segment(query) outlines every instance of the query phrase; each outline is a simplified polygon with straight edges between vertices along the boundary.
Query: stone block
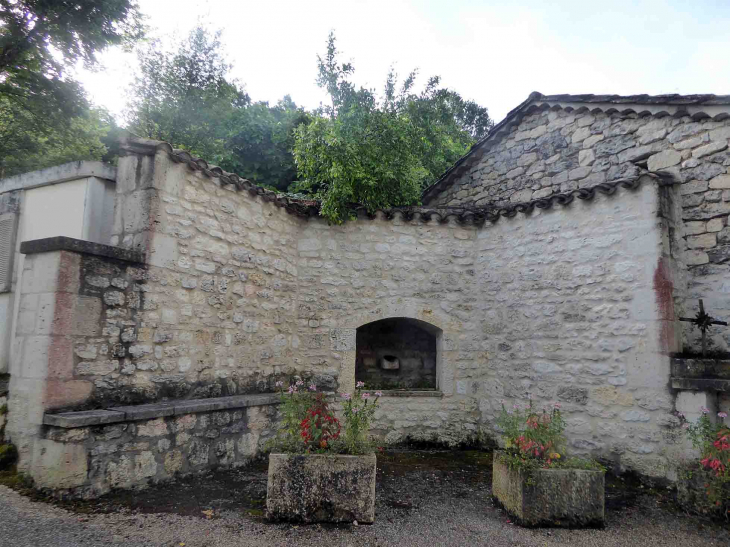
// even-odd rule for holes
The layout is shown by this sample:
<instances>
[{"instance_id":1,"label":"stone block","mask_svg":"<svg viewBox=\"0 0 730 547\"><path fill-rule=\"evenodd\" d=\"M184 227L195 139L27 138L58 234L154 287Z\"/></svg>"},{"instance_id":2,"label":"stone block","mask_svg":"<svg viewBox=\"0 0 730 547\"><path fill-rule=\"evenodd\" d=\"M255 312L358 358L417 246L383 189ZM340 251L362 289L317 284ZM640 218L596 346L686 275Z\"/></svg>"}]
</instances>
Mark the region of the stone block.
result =
<instances>
[{"instance_id":1,"label":"stone block","mask_svg":"<svg viewBox=\"0 0 730 547\"><path fill-rule=\"evenodd\" d=\"M699 159L705 156L707 156L727 149L728 145L727 141L715 141L708 144L695 149L692 153L692 157Z\"/></svg>"},{"instance_id":2,"label":"stone block","mask_svg":"<svg viewBox=\"0 0 730 547\"><path fill-rule=\"evenodd\" d=\"M654 172L679 164L682 158L680 153L674 150L665 150L649 157L648 162L648 170Z\"/></svg>"},{"instance_id":3,"label":"stone block","mask_svg":"<svg viewBox=\"0 0 730 547\"><path fill-rule=\"evenodd\" d=\"M359 456L314 454L308 455L270 454L267 491L267 515L268 519L311 523L318 522L373 523L375 516L376 456L372 454Z\"/></svg>"},{"instance_id":4,"label":"stone block","mask_svg":"<svg viewBox=\"0 0 730 547\"><path fill-rule=\"evenodd\" d=\"M85 484L88 473L88 456L85 446L73 443L62 443L40 438L36 442L32 472L32 476L36 483L47 488L67 489L81 486Z\"/></svg>"},{"instance_id":5,"label":"stone block","mask_svg":"<svg viewBox=\"0 0 730 547\"><path fill-rule=\"evenodd\" d=\"M595 160L595 152L590 149L585 149L580 151L578 157L580 166L588 166L592 165Z\"/></svg>"},{"instance_id":6,"label":"stone block","mask_svg":"<svg viewBox=\"0 0 730 547\"><path fill-rule=\"evenodd\" d=\"M687 237L687 245L689 249L707 249L711 248L715 246L717 242L717 235L714 233L706 233L701 235L691 236Z\"/></svg>"},{"instance_id":7,"label":"stone block","mask_svg":"<svg viewBox=\"0 0 730 547\"><path fill-rule=\"evenodd\" d=\"M684 256L685 263L689 266L693 266L705 264L709 263L709 257L707 253L703 251L687 251Z\"/></svg>"},{"instance_id":8,"label":"stone block","mask_svg":"<svg viewBox=\"0 0 730 547\"><path fill-rule=\"evenodd\" d=\"M709 183L706 181L689 181L682 184L680 188L680 193L683 195L699 193L707 191L709 187Z\"/></svg>"},{"instance_id":9,"label":"stone block","mask_svg":"<svg viewBox=\"0 0 730 547\"><path fill-rule=\"evenodd\" d=\"M492 491L496 500L521 525L530 527L539 526L598 527L603 525L604 517L605 475L603 471L568 469L537 469L529 472L522 470L512 470L500 460L500 453L495 453L493 467L493 478Z\"/></svg>"},{"instance_id":10,"label":"stone block","mask_svg":"<svg viewBox=\"0 0 730 547\"><path fill-rule=\"evenodd\" d=\"M114 423L124 421L125 417L125 413L107 410L92 410L88 411L69 412L54 414L44 414L43 424L66 428L71 428Z\"/></svg>"},{"instance_id":11,"label":"stone block","mask_svg":"<svg viewBox=\"0 0 730 547\"><path fill-rule=\"evenodd\" d=\"M723 175L719 175L709 180L709 187L712 189L730 189L730 175L725 174Z\"/></svg>"}]
</instances>

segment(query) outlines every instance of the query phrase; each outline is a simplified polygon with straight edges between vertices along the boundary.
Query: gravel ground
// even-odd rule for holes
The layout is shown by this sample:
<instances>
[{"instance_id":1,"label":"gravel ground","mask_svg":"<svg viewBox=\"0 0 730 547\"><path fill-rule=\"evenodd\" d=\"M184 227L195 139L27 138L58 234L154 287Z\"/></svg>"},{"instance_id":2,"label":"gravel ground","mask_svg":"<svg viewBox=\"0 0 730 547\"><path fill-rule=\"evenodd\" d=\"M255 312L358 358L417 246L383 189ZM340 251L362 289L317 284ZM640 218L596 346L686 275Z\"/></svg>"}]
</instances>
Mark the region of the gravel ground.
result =
<instances>
[{"instance_id":1,"label":"gravel ground","mask_svg":"<svg viewBox=\"0 0 730 547\"><path fill-rule=\"evenodd\" d=\"M524 529L514 526L504 514L491 504L489 482L489 456L482 453L402 452L379 457L377 515L375 524L334 526L269 524L260 517L266 482L265 467L260 465L243 470L215 474L151 488L134 494L121 492L90 503L67 504L60 506L34 501L0 485L0 547L87 546L123 545L128 546L201 547L328 544L347 546L375 545L420 546L482 545L497 546L679 546L683 547L730 546L730 528L681 514L672 508L667 496L647 495L635 484L613 483L607 490L607 526L600 530Z\"/></svg>"}]
</instances>

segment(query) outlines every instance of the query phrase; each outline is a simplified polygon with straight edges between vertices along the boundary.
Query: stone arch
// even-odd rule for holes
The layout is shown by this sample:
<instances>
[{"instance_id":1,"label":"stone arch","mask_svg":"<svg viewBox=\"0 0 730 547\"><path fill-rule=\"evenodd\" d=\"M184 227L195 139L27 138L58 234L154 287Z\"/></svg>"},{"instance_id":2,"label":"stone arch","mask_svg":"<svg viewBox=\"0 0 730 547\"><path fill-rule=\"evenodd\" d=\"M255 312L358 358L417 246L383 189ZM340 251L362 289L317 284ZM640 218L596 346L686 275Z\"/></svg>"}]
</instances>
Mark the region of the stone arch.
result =
<instances>
[{"instance_id":1,"label":"stone arch","mask_svg":"<svg viewBox=\"0 0 730 547\"><path fill-rule=\"evenodd\" d=\"M456 349L460 322L456 321L441 310L415 303L400 302L379 303L381 304L369 310L343 317L340 323L341 327L330 331L333 349L342 352L342 368L340 378L340 389L344 391L353 391L355 386L356 363L357 357L356 349L357 329L368 324L385 319L394 319L403 318L415 321L425 329L430 331L436 339L436 389L445 395L454 394L454 378L453 355Z\"/></svg>"},{"instance_id":2,"label":"stone arch","mask_svg":"<svg viewBox=\"0 0 730 547\"><path fill-rule=\"evenodd\" d=\"M444 333L441 329L421 320L407 317L395 317L376 320L361 326L356 331L356 381L362 381L373 389L393 389L428 390L437 388L437 364L438 360L437 341Z\"/></svg>"}]
</instances>

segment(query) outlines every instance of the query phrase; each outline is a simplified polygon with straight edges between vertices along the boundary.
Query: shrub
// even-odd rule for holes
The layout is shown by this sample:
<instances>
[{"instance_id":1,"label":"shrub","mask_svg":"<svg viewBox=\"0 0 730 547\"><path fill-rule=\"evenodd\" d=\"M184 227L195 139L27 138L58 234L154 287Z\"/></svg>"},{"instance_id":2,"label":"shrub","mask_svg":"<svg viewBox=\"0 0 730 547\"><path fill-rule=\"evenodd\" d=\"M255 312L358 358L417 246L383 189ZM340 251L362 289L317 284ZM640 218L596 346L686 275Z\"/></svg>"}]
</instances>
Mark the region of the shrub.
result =
<instances>
[{"instance_id":1,"label":"shrub","mask_svg":"<svg viewBox=\"0 0 730 547\"><path fill-rule=\"evenodd\" d=\"M326 453L363 454L372 452L374 447L368 435L372 418L377 407L377 400L381 394L377 392L374 396L364 390L364 384L359 381L354 394L341 393L343 404L342 421L336 417L324 393L318 392L316 385L312 384L307 387L302 380L297 380L285 390L282 382L277 382L281 396L281 424L276 437L268 446L269 450L276 450L291 453Z\"/></svg>"},{"instance_id":2,"label":"shrub","mask_svg":"<svg viewBox=\"0 0 730 547\"><path fill-rule=\"evenodd\" d=\"M719 421L711 422L709 415L709 410L703 407L701 416L694 424L686 422L682 423L693 445L700 453L700 458L697 464L707 477L706 489L708 500L726 515L730 515L730 500L727 496L730 489L730 427L725 421L728 415L724 412L718 412ZM680 419L684 419L683 415L679 412Z\"/></svg>"},{"instance_id":3,"label":"shrub","mask_svg":"<svg viewBox=\"0 0 730 547\"><path fill-rule=\"evenodd\" d=\"M508 411L504 405L496 424L503 430L504 453L500 456L501 460L511 468L535 469L540 468L571 468L604 470L602 466L593 460L576 458L566 458L566 439L564 434L565 422L560 411L560 404L556 402L551 409L534 410L531 402L523 407L516 404Z\"/></svg>"}]
</instances>

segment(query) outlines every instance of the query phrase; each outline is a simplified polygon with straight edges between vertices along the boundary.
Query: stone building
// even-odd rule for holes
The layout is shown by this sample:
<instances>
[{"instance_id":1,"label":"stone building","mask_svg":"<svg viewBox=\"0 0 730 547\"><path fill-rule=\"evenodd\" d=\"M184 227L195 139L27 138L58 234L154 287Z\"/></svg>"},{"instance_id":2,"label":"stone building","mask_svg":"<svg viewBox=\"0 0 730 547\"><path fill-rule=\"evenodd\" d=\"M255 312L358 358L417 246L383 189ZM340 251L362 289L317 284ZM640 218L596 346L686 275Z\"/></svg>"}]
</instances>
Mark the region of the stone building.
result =
<instances>
[{"instance_id":1,"label":"stone building","mask_svg":"<svg viewBox=\"0 0 730 547\"><path fill-rule=\"evenodd\" d=\"M331 391L351 391L359 378L388 389L376 417L376 432L390 443L410 437L453 444L493 433L494 420L504 403L562 404L572 453L599 456L621 468L672 480L681 459L690 455L675 412L696 418L700 406L729 411L728 379L708 365L700 373L677 354L699 351L699 333L678 317L695 315L699 298L719 321L730 318L730 173L730 96L545 96L534 92L423 195L423 206L381 211L333 227L317 216L317 204L276 195L160 142L128 137L117 168L87 161L0 181L0 316L5 317L0 347L0 370L10 373L6 435L19 448L21 469L43 486L83 497L209 468L240 465L261 450L276 418L275 381L298 374ZM730 330L714 327L707 335L712 354L728 353Z\"/></svg>"}]
</instances>

